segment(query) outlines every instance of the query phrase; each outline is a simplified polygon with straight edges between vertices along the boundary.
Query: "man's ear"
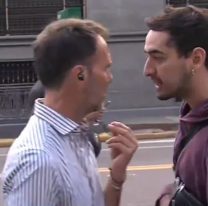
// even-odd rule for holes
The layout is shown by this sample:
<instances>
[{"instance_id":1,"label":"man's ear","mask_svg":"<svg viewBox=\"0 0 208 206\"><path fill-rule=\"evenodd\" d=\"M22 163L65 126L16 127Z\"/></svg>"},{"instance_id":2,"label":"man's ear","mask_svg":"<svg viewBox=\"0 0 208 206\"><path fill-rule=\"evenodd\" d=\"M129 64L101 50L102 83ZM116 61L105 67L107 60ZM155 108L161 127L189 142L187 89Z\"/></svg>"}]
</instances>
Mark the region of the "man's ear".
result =
<instances>
[{"instance_id":1,"label":"man's ear","mask_svg":"<svg viewBox=\"0 0 208 206\"><path fill-rule=\"evenodd\" d=\"M85 66L81 65L76 65L75 68L74 66L70 72L70 74L74 80L77 79L78 80L82 80L83 79L84 80L85 75L86 77L86 70Z\"/></svg>"},{"instance_id":2,"label":"man's ear","mask_svg":"<svg viewBox=\"0 0 208 206\"><path fill-rule=\"evenodd\" d=\"M200 47L196 47L193 51L190 57L191 57L191 61L193 62L191 62L194 69L196 71L201 68L205 65L206 55L206 51L204 49Z\"/></svg>"}]
</instances>

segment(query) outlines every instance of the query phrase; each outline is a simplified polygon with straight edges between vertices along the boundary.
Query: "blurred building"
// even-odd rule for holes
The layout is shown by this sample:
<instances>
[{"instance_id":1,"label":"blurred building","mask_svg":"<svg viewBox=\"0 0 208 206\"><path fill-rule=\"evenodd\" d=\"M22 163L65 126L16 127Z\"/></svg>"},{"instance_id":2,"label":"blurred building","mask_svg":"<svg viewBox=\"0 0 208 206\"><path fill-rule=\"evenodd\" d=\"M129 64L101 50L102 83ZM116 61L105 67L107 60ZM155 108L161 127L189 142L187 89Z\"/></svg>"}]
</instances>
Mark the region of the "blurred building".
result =
<instances>
[{"instance_id":1,"label":"blurred building","mask_svg":"<svg viewBox=\"0 0 208 206\"><path fill-rule=\"evenodd\" d=\"M75 17L92 19L100 22L110 29L111 35L109 42L114 62L112 67L112 71L114 75L114 80L108 92L108 98L112 103L105 118L112 119L132 118L138 116L177 115L180 103L178 100L160 101L155 98L155 89L151 81L143 76L143 68L145 61L145 56L143 53L144 40L147 33L147 29L144 22L145 18L151 16L161 10L167 3L176 6L183 6L188 3L203 7L208 6L208 1L192 0L187 1L183 0L172 0L167 1L161 0L0 0L0 127L0 137L12 137L17 135L21 130L27 121L29 114L27 110L27 102L28 92L37 79L33 69L33 57L31 44L37 34L51 21L57 19L58 12L65 9L63 15Z\"/></svg>"}]
</instances>

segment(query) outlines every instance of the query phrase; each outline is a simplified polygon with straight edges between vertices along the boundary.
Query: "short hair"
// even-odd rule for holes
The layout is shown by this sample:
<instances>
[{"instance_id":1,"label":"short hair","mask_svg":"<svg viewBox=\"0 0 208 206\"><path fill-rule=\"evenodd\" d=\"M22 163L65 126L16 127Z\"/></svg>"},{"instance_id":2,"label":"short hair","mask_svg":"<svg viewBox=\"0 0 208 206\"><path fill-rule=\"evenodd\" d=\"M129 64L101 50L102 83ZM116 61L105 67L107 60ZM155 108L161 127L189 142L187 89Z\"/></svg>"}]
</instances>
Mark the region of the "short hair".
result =
<instances>
[{"instance_id":1,"label":"short hair","mask_svg":"<svg viewBox=\"0 0 208 206\"><path fill-rule=\"evenodd\" d=\"M146 19L146 23L149 29L155 31L162 31L166 32L170 35L170 39L169 43L171 43L175 46L177 51L180 56L188 57L194 49L194 48L199 47L203 48L206 52L207 56L206 55L205 65L208 69L208 9L202 8L198 8L192 5L188 5L185 7L180 7L176 8L169 6L165 8L163 12L151 18Z\"/></svg>"},{"instance_id":2,"label":"short hair","mask_svg":"<svg viewBox=\"0 0 208 206\"><path fill-rule=\"evenodd\" d=\"M100 24L94 21L71 18L67 19L63 19L55 21L46 26L44 30L39 34L33 44L34 56L34 65L36 73L38 77L46 89L59 88L64 80L65 76L70 70L72 68L78 64L85 64L90 61L91 57L96 53L97 45L97 35L101 35L104 39L108 37L108 30Z\"/></svg>"}]
</instances>

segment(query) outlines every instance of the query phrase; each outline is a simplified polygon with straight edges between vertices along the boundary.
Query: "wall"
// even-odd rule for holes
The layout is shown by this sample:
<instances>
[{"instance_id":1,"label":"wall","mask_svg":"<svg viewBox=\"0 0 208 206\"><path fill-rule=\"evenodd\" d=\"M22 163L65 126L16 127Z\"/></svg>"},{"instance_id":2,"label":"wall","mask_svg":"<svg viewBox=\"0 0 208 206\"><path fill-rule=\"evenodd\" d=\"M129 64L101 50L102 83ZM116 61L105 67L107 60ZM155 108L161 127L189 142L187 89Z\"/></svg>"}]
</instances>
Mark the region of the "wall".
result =
<instances>
[{"instance_id":1,"label":"wall","mask_svg":"<svg viewBox=\"0 0 208 206\"><path fill-rule=\"evenodd\" d=\"M145 60L145 56L143 50L144 42L147 31L144 21L145 18L152 15L161 10L164 6L164 0L108 0L103 1L93 0L87 0L86 9L87 18L95 20L100 22L110 29L111 37L109 41L109 45L112 53L113 61L112 71L114 76L114 80L109 89L108 98L112 103L109 107L109 113L106 115L110 118L115 118L120 119L127 118L131 118L135 116L175 115L178 114L179 103L177 103L173 100L167 101L158 101L155 95L155 88L151 81L143 76L143 68ZM36 36L11 37L0 37L0 61L11 60L25 60L32 59L32 50L30 46L35 37Z\"/></svg>"},{"instance_id":2,"label":"wall","mask_svg":"<svg viewBox=\"0 0 208 206\"><path fill-rule=\"evenodd\" d=\"M106 1L89 0L87 3L87 18L95 20L108 27L112 35L109 44L112 53L113 61L112 71L114 75L114 80L110 88L108 97L113 103L109 106L112 117L124 118L131 118L137 116L173 115L178 115L178 111L180 103L176 103L174 100L166 101L161 101L157 100L153 83L147 78L143 77L143 68L145 61L145 56L143 51L145 37L147 32L147 28L145 24L144 19L153 15L161 10L164 6L164 0L127 0L104 0Z\"/></svg>"}]
</instances>

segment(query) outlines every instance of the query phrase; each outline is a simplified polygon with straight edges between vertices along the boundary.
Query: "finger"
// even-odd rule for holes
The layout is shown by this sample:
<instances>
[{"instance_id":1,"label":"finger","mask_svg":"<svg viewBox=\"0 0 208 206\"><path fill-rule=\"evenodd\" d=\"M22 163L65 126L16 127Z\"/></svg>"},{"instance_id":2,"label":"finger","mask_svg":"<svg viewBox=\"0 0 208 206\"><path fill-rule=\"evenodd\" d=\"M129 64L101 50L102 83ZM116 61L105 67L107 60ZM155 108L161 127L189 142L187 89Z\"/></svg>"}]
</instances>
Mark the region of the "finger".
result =
<instances>
[{"instance_id":1,"label":"finger","mask_svg":"<svg viewBox=\"0 0 208 206\"><path fill-rule=\"evenodd\" d=\"M119 135L124 136L124 137L129 139L130 141L134 142L135 139L132 133L127 130L124 129L110 124L109 126L108 124L108 128L112 133L113 134L117 134L113 136L115 136L119 134Z\"/></svg>"},{"instance_id":2,"label":"finger","mask_svg":"<svg viewBox=\"0 0 208 206\"><path fill-rule=\"evenodd\" d=\"M121 152L125 154L127 154L132 155L133 153L132 149L128 147L127 148L124 144L117 142L119 143L112 143L107 146L112 149L114 148L117 149Z\"/></svg>"},{"instance_id":3,"label":"finger","mask_svg":"<svg viewBox=\"0 0 208 206\"><path fill-rule=\"evenodd\" d=\"M123 123L114 121L114 122L111 123L112 125L123 129L127 131L131 136L133 138L131 138L134 143L135 140L134 135L132 131L129 127L124 124Z\"/></svg>"},{"instance_id":4,"label":"finger","mask_svg":"<svg viewBox=\"0 0 208 206\"><path fill-rule=\"evenodd\" d=\"M125 145L125 146L129 148L134 147L134 144L131 144L133 143L126 138L120 135L119 136L115 136L111 138L106 142L107 144L116 143L121 143Z\"/></svg>"},{"instance_id":5,"label":"finger","mask_svg":"<svg viewBox=\"0 0 208 206\"><path fill-rule=\"evenodd\" d=\"M111 123L112 125L122 128L131 132L133 131L129 128L129 127L124 124L123 123L114 121L114 122Z\"/></svg>"}]
</instances>

